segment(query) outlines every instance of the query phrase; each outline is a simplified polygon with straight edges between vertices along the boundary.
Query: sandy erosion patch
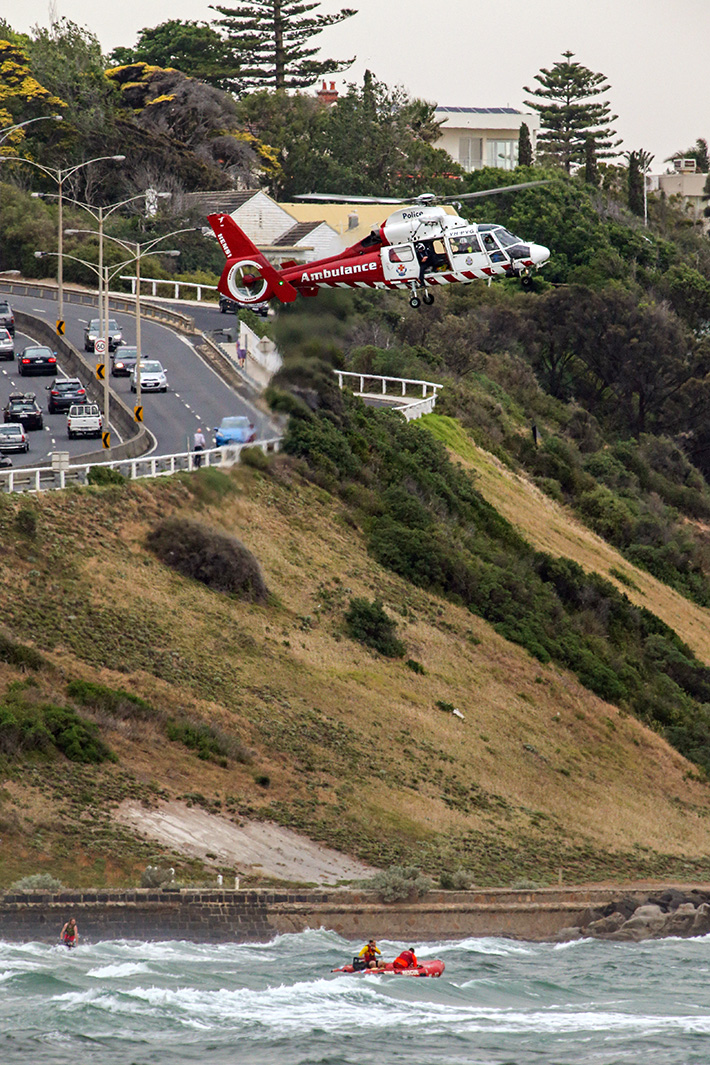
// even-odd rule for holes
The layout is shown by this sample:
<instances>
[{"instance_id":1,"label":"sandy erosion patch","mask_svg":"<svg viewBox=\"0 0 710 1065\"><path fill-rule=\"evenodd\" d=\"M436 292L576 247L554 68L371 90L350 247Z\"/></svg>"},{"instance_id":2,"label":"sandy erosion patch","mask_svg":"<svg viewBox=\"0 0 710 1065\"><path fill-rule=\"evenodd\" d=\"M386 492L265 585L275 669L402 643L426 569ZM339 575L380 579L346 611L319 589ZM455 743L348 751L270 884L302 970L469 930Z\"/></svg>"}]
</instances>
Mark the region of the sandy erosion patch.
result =
<instances>
[{"instance_id":1,"label":"sandy erosion patch","mask_svg":"<svg viewBox=\"0 0 710 1065\"><path fill-rule=\"evenodd\" d=\"M177 801L163 803L155 808L146 808L136 801L125 800L115 813L116 819L163 845L190 856L221 866L232 866L236 875L257 874L294 882L325 884L373 876L376 869L277 825L265 822L247 822L241 827L219 816Z\"/></svg>"}]
</instances>

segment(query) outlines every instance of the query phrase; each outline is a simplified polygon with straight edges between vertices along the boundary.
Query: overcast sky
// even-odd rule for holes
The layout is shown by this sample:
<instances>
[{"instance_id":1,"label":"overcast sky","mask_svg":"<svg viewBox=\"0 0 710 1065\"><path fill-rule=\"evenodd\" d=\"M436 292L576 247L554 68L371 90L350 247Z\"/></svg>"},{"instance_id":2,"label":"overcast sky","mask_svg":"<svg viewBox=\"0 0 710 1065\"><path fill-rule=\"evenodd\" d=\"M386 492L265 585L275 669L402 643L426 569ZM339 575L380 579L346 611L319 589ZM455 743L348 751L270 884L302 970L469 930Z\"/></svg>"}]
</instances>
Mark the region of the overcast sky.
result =
<instances>
[{"instance_id":1,"label":"overcast sky","mask_svg":"<svg viewBox=\"0 0 710 1065\"><path fill-rule=\"evenodd\" d=\"M656 156L651 172L665 170L664 159L674 152L688 148L700 137L710 138L710 95L707 88L708 50L710 46L710 0L426 0L323 0L320 10L328 14L348 5L359 10L356 16L323 32L317 40L326 55L336 58L358 57L350 70L335 80L339 86L350 80L360 80L366 67L388 85L403 85L409 93L445 105L485 107L504 106L523 108L523 85L533 86L535 73L554 64L565 50L573 51L578 62L605 75L612 86L608 97L625 150L644 148ZM0 13L19 32L50 24L50 11L91 29L107 52L119 45L135 45L139 30L175 18L209 21L215 15L206 0L141 0L141 4L119 3L105 5L91 0L1 0Z\"/></svg>"}]
</instances>

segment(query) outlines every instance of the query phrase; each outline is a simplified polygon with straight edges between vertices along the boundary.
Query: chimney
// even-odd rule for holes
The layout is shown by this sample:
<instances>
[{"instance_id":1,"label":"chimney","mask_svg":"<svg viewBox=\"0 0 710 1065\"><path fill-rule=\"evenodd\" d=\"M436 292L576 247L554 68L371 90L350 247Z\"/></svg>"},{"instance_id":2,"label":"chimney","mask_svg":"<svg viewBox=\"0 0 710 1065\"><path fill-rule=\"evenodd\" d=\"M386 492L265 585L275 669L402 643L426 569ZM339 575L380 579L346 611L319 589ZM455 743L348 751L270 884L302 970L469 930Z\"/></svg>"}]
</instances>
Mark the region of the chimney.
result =
<instances>
[{"instance_id":1,"label":"chimney","mask_svg":"<svg viewBox=\"0 0 710 1065\"><path fill-rule=\"evenodd\" d=\"M327 86L325 79L322 83L322 88L317 91L316 95L322 104L329 106L335 103L339 95L338 91L335 87L335 82L331 80L329 90Z\"/></svg>"},{"instance_id":2,"label":"chimney","mask_svg":"<svg viewBox=\"0 0 710 1065\"><path fill-rule=\"evenodd\" d=\"M353 211L348 216L348 230L352 230L357 228L359 226L360 222L357 212Z\"/></svg>"}]
</instances>

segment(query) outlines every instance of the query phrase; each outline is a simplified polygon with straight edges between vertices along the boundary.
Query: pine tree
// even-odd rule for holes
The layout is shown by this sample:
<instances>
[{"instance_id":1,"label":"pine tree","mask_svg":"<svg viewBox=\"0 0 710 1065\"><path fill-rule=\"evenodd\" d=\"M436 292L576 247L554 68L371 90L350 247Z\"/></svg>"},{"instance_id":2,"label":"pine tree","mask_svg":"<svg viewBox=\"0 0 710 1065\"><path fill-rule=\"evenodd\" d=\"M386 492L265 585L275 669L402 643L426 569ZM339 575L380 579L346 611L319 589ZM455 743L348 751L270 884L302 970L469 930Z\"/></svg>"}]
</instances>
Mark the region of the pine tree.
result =
<instances>
[{"instance_id":1,"label":"pine tree","mask_svg":"<svg viewBox=\"0 0 710 1065\"><path fill-rule=\"evenodd\" d=\"M279 90L309 87L323 75L335 73L348 67L353 61L317 60L310 58L318 52L318 47L308 47L311 40L324 29L357 13L354 9L343 9L337 14L308 16L308 12L320 6L320 0L305 3L300 0L241 0L237 7L213 6L224 17L214 22L226 31L228 42L239 62L242 85L246 90L272 87Z\"/></svg>"},{"instance_id":2,"label":"pine tree","mask_svg":"<svg viewBox=\"0 0 710 1065\"><path fill-rule=\"evenodd\" d=\"M529 128L525 122L520 125L518 148L518 165L523 166L531 166L533 162L533 154Z\"/></svg>"},{"instance_id":3,"label":"pine tree","mask_svg":"<svg viewBox=\"0 0 710 1065\"><path fill-rule=\"evenodd\" d=\"M587 135L585 142L585 168L584 179L586 184L598 186L599 182L599 173L596 152L596 144L593 136Z\"/></svg>"},{"instance_id":4,"label":"pine tree","mask_svg":"<svg viewBox=\"0 0 710 1065\"><path fill-rule=\"evenodd\" d=\"M541 88L524 87L524 91L536 97L534 101L525 101L526 105L539 113L542 131L538 136L538 148L542 148L550 155L556 157L569 173L574 163L581 164L585 162L585 145L588 136L593 136L597 158L613 157L617 154L616 149L621 142L610 125L618 116L610 114L609 103L593 99L608 91L610 87L603 74L593 72L572 59L574 52L563 52L564 61L559 61L549 70L543 68L535 77Z\"/></svg>"}]
</instances>

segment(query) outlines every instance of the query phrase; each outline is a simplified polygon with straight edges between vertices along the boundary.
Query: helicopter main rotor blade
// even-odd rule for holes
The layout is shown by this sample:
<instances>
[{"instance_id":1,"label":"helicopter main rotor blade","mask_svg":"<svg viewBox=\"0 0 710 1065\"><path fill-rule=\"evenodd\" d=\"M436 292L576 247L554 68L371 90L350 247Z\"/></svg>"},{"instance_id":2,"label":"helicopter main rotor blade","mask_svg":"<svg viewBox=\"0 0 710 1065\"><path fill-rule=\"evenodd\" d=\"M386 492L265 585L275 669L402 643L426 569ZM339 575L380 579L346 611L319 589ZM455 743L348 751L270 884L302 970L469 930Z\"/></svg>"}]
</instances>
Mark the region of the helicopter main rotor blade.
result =
<instances>
[{"instance_id":1,"label":"helicopter main rotor blade","mask_svg":"<svg viewBox=\"0 0 710 1065\"><path fill-rule=\"evenodd\" d=\"M399 204L412 202L412 199L407 199L400 197L376 197L352 195L317 193L294 195L295 200L303 201L341 203L366 204Z\"/></svg>"},{"instance_id":2,"label":"helicopter main rotor blade","mask_svg":"<svg viewBox=\"0 0 710 1065\"><path fill-rule=\"evenodd\" d=\"M518 184L459 194L457 195L439 198L440 202L447 203L468 200L503 193L521 190L539 186L551 183L551 179Z\"/></svg>"}]
</instances>

